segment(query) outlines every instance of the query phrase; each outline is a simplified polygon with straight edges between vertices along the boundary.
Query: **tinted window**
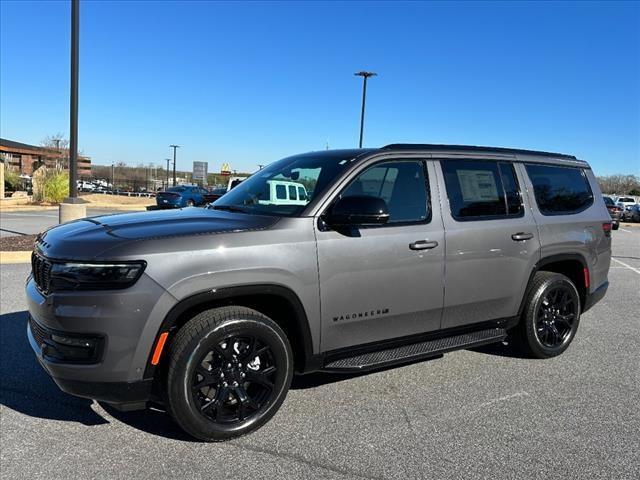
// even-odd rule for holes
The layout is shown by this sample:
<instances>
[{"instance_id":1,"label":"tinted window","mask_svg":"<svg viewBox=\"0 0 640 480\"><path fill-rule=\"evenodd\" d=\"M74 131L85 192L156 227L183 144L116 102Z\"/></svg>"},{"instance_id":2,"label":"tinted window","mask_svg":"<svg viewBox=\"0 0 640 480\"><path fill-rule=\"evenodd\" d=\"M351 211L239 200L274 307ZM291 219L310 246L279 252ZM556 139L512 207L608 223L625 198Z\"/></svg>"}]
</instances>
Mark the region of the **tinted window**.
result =
<instances>
[{"instance_id":1,"label":"tinted window","mask_svg":"<svg viewBox=\"0 0 640 480\"><path fill-rule=\"evenodd\" d=\"M462 161L448 160L441 163L452 215L456 219L460 220L475 219L493 219L503 217L523 215L523 211L519 187L513 167L510 163L483 161Z\"/></svg>"},{"instance_id":2,"label":"tinted window","mask_svg":"<svg viewBox=\"0 0 640 480\"><path fill-rule=\"evenodd\" d=\"M577 168L527 164L526 169L533 185L536 202L542 214L550 214L575 213L585 209L593 203L593 196L583 171Z\"/></svg>"},{"instance_id":3,"label":"tinted window","mask_svg":"<svg viewBox=\"0 0 640 480\"><path fill-rule=\"evenodd\" d=\"M627 203L631 202L635 203L635 199L634 198L626 197L620 197L619 199L618 197L618 202L623 202Z\"/></svg>"},{"instance_id":4,"label":"tinted window","mask_svg":"<svg viewBox=\"0 0 640 480\"><path fill-rule=\"evenodd\" d=\"M387 203L390 215L389 223L408 222L421 222L428 219L428 200L426 185L426 180L423 163L416 161L399 161L375 165L362 173L352 182L342 194L342 196L373 196L381 198Z\"/></svg>"},{"instance_id":5,"label":"tinted window","mask_svg":"<svg viewBox=\"0 0 640 480\"><path fill-rule=\"evenodd\" d=\"M300 200L306 200L306 198L305 189L302 187L298 187L298 196Z\"/></svg>"},{"instance_id":6,"label":"tinted window","mask_svg":"<svg viewBox=\"0 0 640 480\"><path fill-rule=\"evenodd\" d=\"M287 199L285 186L281 184L277 184L276 187L276 198L279 199Z\"/></svg>"},{"instance_id":7,"label":"tinted window","mask_svg":"<svg viewBox=\"0 0 640 480\"><path fill-rule=\"evenodd\" d=\"M289 192L289 199L292 200L297 200L296 189L296 187L292 185L291 184L288 188Z\"/></svg>"},{"instance_id":8,"label":"tinted window","mask_svg":"<svg viewBox=\"0 0 640 480\"><path fill-rule=\"evenodd\" d=\"M613 201L610 197L603 197L603 199L606 205L609 206L613 206L615 205Z\"/></svg>"}]
</instances>

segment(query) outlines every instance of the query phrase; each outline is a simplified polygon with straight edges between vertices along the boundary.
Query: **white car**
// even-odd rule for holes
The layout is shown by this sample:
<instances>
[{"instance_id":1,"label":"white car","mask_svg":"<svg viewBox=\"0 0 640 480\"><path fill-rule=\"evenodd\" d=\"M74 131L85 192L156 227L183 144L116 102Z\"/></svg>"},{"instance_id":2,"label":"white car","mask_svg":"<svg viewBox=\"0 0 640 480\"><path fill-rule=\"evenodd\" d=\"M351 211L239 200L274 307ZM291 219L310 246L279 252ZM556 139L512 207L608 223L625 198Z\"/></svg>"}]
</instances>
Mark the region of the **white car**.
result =
<instances>
[{"instance_id":1,"label":"white car","mask_svg":"<svg viewBox=\"0 0 640 480\"><path fill-rule=\"evenodd\" d=\"M632 207L637 203L634 197L625 196L621 196L616 199L616 205L622 208L621 217L622 220L626 220L631 214Z\"/></svg>"}]
</instances>

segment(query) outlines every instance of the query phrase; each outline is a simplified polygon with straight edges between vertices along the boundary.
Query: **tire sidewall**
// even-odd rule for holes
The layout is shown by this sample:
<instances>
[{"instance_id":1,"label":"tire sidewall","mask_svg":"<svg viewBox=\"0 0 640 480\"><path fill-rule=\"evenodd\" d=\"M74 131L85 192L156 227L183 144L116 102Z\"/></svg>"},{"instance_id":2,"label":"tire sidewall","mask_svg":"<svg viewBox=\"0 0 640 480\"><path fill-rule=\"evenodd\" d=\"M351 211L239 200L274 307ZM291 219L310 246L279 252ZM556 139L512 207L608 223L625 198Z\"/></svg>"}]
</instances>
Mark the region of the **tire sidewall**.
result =
<instances>
[{"instance_id":1,"label":"tire sidewall","mask_svg":"<svg viewBox=\"0 0 640 480\"><path fill-rule=\"evenodd\" d=\"M580 300L580 296L576 287L568 278L561 274L557 274L547 280L535 290L532 294L531 300L528 306L527 313L525 320L525 329L528 343L531 348L539 358L549 358L559 355L565 351L572 342L575 336L579 325L581 308ZM554 348L548 347L541 343L536 332L536 322L538 309L543 301L546 293L551 289L560 285L568 286L574 296L574 300L578 306L576 314L569 337L559 346Z\"/></svg>"},{"instance_id":2,"label":"tire sidewall","mask_svg":"<svg viewBox=\"0 0 640 480\"><path fill-rule=\"evenodd\" d=\"M172 414L178 423L188 432L197 438L205 440L221 440L246 434L258 428L268 421L278 410L285 398L290 385L293 373L293 360L290 346L283 331L273 322L267 323L266 319L257 320L249 319L230 319L199 336L195 337L178 353L179 370L175 376L169 380L168 388ZM269 344L277 367L274 388L275 392L261 409L257 415L253 415L246 421L231 425L217 424L202 415L193 396L191 385L195 369L205 354L212 350L213 345L231 335L241 335L250 334Z\"/></svg>"}]
</instances>

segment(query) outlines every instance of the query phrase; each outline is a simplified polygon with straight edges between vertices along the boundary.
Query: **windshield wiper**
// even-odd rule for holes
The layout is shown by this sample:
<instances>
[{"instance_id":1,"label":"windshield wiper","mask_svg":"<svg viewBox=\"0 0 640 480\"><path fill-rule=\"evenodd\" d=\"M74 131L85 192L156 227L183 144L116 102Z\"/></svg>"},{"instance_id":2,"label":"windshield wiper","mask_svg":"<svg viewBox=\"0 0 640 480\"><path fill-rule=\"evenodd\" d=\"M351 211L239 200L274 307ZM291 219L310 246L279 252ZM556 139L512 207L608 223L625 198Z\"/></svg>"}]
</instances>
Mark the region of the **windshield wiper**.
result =
<instances>
[{"instance_id":1,"label":"windshield wiper","mask_svg":"<svg viewBox=\"0 0 640 480\"><path fill-rule=\"evenodd\" d=\"M231 205L212 205L209 207L216 210L220 210L232 212L247 213L247 211L243 208Z\"/></svg>"}]
</instances>

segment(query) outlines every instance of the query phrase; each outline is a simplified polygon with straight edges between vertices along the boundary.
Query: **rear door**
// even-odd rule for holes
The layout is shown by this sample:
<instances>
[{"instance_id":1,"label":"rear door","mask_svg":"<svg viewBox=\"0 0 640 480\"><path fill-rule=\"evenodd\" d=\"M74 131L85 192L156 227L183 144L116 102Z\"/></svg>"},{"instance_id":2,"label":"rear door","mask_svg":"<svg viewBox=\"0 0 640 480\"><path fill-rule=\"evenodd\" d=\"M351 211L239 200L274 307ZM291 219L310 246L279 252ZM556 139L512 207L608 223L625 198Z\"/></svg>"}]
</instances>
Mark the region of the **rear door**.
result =
<instances>
[{"instance_id":1,"label":"rear door","mask_svg":"<svg viewBox=\"0 0 640 480\"><path fill-rule=\"evenodd\" d=\"M443 302L444 234L437 193L437 189L431 189L429 179L434 179L434 168L421 159L388 160L363 166L344 190L338 196L372 195L384 199L389 208L390 220L386 225L354 228L347 232L340 232L324 227L320 218L316 233L318 254L322 325L321 345L324 351L407 336L439 329Z\"/></svg>"},{"instance_id":2,"label":"rear door","mask_svg":"<svg viewBox=\"0 0 640 480\"><path fill-rule=\"evenodd\" d=\"M442 159L438 164L444 225L446 232L446 259L445 292L442 328L451 328L491 320L510 317L516 315L533 266L540 257L540 245L535 222L530 207L521 192L523 183L512 162L486 159Z\"/></svg>"}]
</instances>

